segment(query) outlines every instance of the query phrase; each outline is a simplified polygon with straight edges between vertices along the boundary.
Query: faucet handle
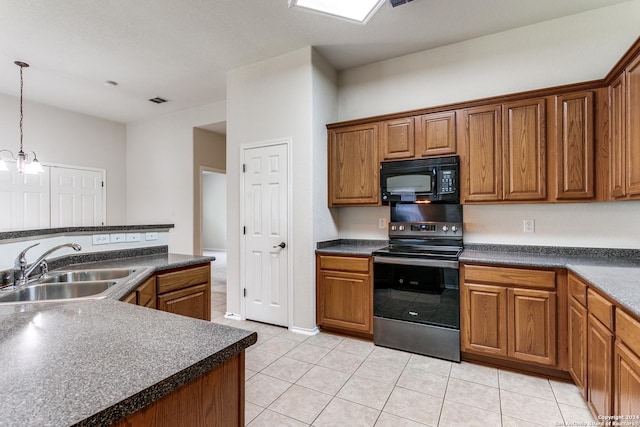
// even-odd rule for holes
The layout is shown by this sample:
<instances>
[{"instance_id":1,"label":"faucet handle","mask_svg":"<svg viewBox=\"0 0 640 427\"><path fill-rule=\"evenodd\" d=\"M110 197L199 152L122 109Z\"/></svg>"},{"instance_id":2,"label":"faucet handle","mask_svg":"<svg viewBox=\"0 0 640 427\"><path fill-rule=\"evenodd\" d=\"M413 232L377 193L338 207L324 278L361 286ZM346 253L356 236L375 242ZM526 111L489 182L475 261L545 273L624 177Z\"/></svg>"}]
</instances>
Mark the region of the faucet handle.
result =
<instances>
[{"instance_id":1,"label":"faucet handle","mask_svg":"<svg viewBox=\"0 0 640 427\"><path fill-rule=\"evenodd\" d=\"M40 277L41 277L48 273L48 264L47 260L42 260L40 263Z\"/></svg>"},{"instance_id":2,"label":"faucet handle","mask_svg":"<svg viewBox=\"0 0 640 427\"><path fill-rule=\"evenodd\" d=\"M20 263L20 265L26 266L27 263L26 258L26 252L30 249L40 244L39 242L25 248L21 253L20 253L16 259L16 263Z\"/></svg>"}]
</instances>

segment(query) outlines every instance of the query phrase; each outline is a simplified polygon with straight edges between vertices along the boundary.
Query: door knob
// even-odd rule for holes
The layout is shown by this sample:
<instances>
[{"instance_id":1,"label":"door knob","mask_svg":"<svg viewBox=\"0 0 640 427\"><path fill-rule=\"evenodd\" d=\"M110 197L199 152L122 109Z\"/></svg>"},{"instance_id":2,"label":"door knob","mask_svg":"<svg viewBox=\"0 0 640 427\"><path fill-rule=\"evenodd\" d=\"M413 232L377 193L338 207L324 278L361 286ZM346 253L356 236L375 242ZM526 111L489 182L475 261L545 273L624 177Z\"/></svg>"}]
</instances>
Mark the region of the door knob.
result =
<instances>
[{"instance_id":1,"label":"door knob","mask_svg":"<svg viewBox=\"0 0 640 427\"><path fill-rule=\"evenodd\" d=\"M273 246L273 248L281 247L279 248L284 249L286 246L287 245L283 242L282 242L278 245Z\"/></svg>"}]
</instances>

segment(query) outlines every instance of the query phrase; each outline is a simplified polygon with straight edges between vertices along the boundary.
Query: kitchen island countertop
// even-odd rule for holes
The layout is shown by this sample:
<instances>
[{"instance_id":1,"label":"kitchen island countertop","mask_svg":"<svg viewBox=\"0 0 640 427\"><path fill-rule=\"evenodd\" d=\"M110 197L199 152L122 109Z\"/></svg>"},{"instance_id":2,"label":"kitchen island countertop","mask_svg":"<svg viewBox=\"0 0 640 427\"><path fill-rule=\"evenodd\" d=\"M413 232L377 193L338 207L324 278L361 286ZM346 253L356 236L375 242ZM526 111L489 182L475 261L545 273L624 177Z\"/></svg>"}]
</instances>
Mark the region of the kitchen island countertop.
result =
<instances>
[{"instance_id":1,"label":"kitchen island countertop","mask_svg":"<svg viewBox=\"0 0 640 427\"><path fill-rule=\"evenodd\" d=\"M3 425L38 426L98 426L109 425L127 415L135 412L237 355L256 342L258 336L254 332L128 304L118 300L155 272L210 262L214 258L161 253L144 256L114 259L100 259L75 265L64 265L64 268L103 268L129 266L150 266L149 274L133 280L107 299L61 302L10 304L0 305L0 362L5 368L0 371L0 381L4 398L0 403L0 419Z\"/></svg>"}]
</instances>

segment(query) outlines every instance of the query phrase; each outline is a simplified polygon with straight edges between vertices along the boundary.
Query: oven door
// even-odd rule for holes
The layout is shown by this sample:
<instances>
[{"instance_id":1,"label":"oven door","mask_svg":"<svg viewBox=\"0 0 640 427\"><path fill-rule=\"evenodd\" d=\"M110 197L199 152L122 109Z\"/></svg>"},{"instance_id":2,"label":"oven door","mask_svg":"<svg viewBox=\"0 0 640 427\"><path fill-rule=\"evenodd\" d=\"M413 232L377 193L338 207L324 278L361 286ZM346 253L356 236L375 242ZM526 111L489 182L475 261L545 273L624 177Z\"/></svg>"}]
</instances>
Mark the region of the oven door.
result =
<instances>
[{"instance_id":1,"label":"oven door","mask_svg":"<svg viewBox=\"0 0 640 427\"><path fill-rule=\"evenodd\" d=\"M459 329L459 267L457 261L419 258L384 256L374 256L374 313L375 317L453 329Z\"/></svg>"}]
</instances>

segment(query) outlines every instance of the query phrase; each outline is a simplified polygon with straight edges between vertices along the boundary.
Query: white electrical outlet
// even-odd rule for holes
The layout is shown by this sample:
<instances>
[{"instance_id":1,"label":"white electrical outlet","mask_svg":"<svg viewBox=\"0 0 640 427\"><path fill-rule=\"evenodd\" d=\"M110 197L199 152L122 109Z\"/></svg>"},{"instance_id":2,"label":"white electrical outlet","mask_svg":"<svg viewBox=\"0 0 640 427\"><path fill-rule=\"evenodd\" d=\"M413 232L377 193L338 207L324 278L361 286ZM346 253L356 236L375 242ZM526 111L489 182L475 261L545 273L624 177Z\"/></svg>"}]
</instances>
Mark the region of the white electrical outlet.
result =
<instances>
[{"instance_id":1,"label":"white electrical outlet","mask_svg":"<svg viewBox=\"0 0 640 427\"><path fill-rule=\"evenodd\" d=\"M139 233L127 233L126 236L126 242L140 242L141 238L141 234Z\"/></svg>"},{"instance_id":2,"label":"white electrical outlet","mask_svg":"<svg viewBox=\"0 0 640 427\"><path fill-rule=\"evenodd\" d=\"M110 237L110 243L122 243L126 241L126 235L123 233L119 233L115 234L111 234Z\"/></svg>"},{"instance_id":3,"label":"white electrical outlet","mask_svg":"<svg viewBox=\"0 0 640 427\"><path fill-rule=\"evenodd\" d=\"M92 241L93 245L100 245L109 244L110 242L110 238L109 234L102 234L98 235L93 235L92 237Z\"/></svg>"},{"instance_id":4,"label":"white electrical outlet","mask_svg":"<svg viewBox=\"0 0 640 427\"><path fill-rule=\"evenodd\" d=\"M386 229L387 227L387 223L386 218L379 218L379 222L378 225L379 229Z\"/></svg>"},{"instance_id":5,"label":"white electrical outlet","mask_svg":"<svg viewBox=\"0 0 640 427\"><path fill-rule=\"evenodd\" d=\"M534 233L535 231L535 220L533 219L527 219L523 220L523 232L526 233Z\"/></svg>"},{"instance_id":6,"label":"white electrical outlet","mask_svg":"<svg viewBox=\"0 0 640 427\"><path fill-rule=\"evenodd\" d=\"M153 241L158 240L158 233L156 232L146 232L145 235L145 240L148 241Z\"/></svg>"}]
</instances>

